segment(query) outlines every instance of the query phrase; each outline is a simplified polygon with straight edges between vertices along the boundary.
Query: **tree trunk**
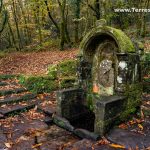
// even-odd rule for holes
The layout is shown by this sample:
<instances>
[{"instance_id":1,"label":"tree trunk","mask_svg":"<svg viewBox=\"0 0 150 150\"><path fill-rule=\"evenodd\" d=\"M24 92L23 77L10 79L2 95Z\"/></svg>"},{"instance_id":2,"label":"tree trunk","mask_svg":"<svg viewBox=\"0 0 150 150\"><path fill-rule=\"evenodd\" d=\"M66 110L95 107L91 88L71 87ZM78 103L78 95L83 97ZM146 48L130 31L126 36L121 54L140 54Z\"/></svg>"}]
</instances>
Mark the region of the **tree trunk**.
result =
<instances>
[{"instance_id":1,"label":"tree trunk","mask_svg":"<svg viewBox=\"0 0 150 150\"><path fill-rule=\"evenodd\" d=\"M15 2L16 1L12 0L12 4L11 8L13 13L14 20L17 32L18 40L19 49L20 51L23 47L21 38L20 33L20 32L18 24L17 14L16 13Z\"/></svg>"},{"instance_id":2,"label":"tree trunk","mask_svg":"<svg viewBox=\"0 0 150 150\"><path fill-rule=\"evenodd\" d=\"M59 36L60 33L60 30L58 24L57 23L53 18L50 11L47 0L44 1L47 8L47 10L49 18L52 22L56 28Z\"/></svg>"}]
</instances>

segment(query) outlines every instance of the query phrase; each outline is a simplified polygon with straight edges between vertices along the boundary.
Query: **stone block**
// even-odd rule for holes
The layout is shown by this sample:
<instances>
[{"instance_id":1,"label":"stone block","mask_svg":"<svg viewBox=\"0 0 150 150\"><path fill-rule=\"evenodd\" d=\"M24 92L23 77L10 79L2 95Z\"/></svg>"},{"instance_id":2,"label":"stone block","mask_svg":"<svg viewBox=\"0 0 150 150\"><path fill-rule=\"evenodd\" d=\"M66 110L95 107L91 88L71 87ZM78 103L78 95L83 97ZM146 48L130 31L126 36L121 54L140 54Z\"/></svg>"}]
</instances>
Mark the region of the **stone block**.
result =
<instances>
[{"instance_id":1,"label":"stone block","mask_svg":"<svg viewBox=\"0 0 150 150\"><path fill-rule=\"evenodd\" d=\"M75 132L73 133L79 137L84 139L84 138L92 140L96 140L95 141L100 139L100 136L99 135L84 129L76 129L73 131Z\"/></svg>"},{"instance_id":2,"label":"stone block","mask_svg":"<svg viewBox=\"0 0 150 150\"><path fill-rule=\"evenodd\" d=\"M95 99L94 102L95 102L94 107L95 119L95 123L94 132L101 135L102 136L108 131L109 127L110 127L114 124L114 120L116 122L118 118L119 118L121 114L125 109L126 107L125 108L126 97L122 96L104 96L99 99Z\"/></svg>"},{"instance_id":3,"label":"stone block","mask_svg":"<svg viewBox=\"0 0 150 150\"><path fill-rule=\"evenodd\" d=\"M75 131L74 130L74 127L71 125L69 121L64 118L54 115L53 118L53 122L58 126L71 132Z\"/></svg>"},{"instance_id":4,"label":"stone block","mask_svg":"<svg viewBox=\"0 0 150 150\"><path fill-rule=\"evenodd\" d=\"M58 115L68 119L69 120L71 120L78 117L79 116L83 113L84 98L84 94L83 90L79 89L68 89L66 90L62 90L57 92L57 111Z\"/></svg>"}]
</instances>

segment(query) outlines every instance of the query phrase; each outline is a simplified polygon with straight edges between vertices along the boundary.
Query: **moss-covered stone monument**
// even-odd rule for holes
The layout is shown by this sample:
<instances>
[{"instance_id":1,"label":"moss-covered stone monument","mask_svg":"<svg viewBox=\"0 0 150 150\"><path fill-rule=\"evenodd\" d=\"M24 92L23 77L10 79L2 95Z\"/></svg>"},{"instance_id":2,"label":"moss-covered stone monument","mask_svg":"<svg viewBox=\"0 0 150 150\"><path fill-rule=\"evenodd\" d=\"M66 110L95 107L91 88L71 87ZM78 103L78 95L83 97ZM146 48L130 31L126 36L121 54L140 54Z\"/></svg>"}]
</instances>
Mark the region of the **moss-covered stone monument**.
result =
<instances>
[{"instance_id":1,"label":"moss-covered stone monument","mask_svg":"<svg viewBox=\"0 0 150 150\"><path fill-rule=\"evenodd\" d=\"M75 89L69 89L57 92L58 108L58 114L70 120L76 119L84 114L86 108L94 114L93 132L94 132L102 136L115 124L128 118L130 114L136 111L141 102L141 96L142 92L141 79L140 52L139 54L140 49L136 49L133 43L129 38L123 31L107 26L104 20L97 22L97 26L90 31L84 38L80 46L80 50L78 66L78 87Z\"/></svg>"}]
</instances>

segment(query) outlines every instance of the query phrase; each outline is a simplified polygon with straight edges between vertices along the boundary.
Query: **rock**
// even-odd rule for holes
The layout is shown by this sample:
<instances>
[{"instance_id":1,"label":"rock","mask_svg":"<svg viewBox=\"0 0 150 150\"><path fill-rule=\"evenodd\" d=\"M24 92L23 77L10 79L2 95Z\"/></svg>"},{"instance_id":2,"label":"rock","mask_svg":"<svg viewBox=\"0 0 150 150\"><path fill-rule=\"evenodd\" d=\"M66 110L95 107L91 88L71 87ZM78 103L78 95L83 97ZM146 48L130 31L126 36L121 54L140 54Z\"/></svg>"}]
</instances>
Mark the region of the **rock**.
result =
<instances>
[{"instance_id":1,"label":"rock","mask_svg":"<svg viewBox=\"0 0 150 150\"><path fill-rule=\"evenodd\" d=\"M61 127L71 132L75 131L74 130L74 127L71 125L69 121L64 118L54 115L53 118L53 122L60 127Z\"/></svg>"},{"instance_id":2,"label":"rock","mask_svg":"<svg viewBox=\"0 0 150 150\"><path fill-rule=\"evenodd\" d=\"M81 140L71 145L70 145L63 150L74 150L72 149L77 150L92 150L92 145L95 143L87 139L82 139L84 140Z\"/></svg>"},{"instance_id":3,"label":"rock","mask_svg":"<svg viewBox=\"0 0 150 150\"><path fill-rule=\"evenodd\" d=\"M19 138L20 136L25 135L29 135L30 137L30 130L34 131L38 130L36 131L40 131L47 130L48 129L48 125L46 124L42 121L38 120L33 120L35 121L29 121L31 122L25 121L24 123L20 123L19 121L19 123L15 123L14 126L13 131L17 131L18 132L14 132L12 136L12 137L14 140Z\"/></svg>"},{"instance_id":4,"label":"rock","mask_svg":"<svg viewBox=\"0 0 150 150\"><path fill-rule=\"evenodd\" d=\"M13 147L9 149L12 150L36 150L36 148L33 148L31 147L35 145L35 139L33 138L31 139L24 140L26 139L22 140L20 140L17 144L13 145Z\"/></svg>"},{"instance_id":5,"label":"rock","mask_svg":"<svg viewBox=\"0 0 150 150\"><path fill-rule=\"evenodd\" d=\"M120 145L122 145L126 147L127 149L132 148L132 149L136 149L137 145L139 149L144 149L150 146L150 137L148 134L147 136L133 132L121 129L115 128L117 129L113 129L108 136L108 138L111 142L116 143Z\"/></svg>"},{"instance_id":6,"label":"rock","mask_svg":"<svg viewBox=\"0 0 150 150\"><path fill-rule=\"evenodd\" d=\"M4 104L17 103L23 101L25 101L36 98L36 95L34 94L25 94L25 95L17 97L18 96L12 97L10 97L0 101L0 105Z\"/></svg>"},{"instance_id":7,"label":"rock","mask_svg":"<svg viewBox=\"0 0 150 150\"><path fill-rule=\"evenodd\" d=\"M108 131L113 124L113 123L119 119L120 115L125 109L125 105L126 97L122 96L104 96L100 98L95 98L94 103L95 120L95 130L94 128L95 133L100 134L102 136Z\"/></svg>"},{"instance_id":8,"label":"rock","mask_svg":"<svg viewBox=\"0 0 150 150\"><path fill-rule=\"evenodd\" d=\"M3 119L4 117L4 115L2 114L0 114L0 119Z\"/></svg>"},{"instance_id":9,"label":"rock","mask_svg":"<svg viewBox=\"0 0 150 150\"><path fill-rule=\"evenodd\" d=\"M51 125L53 124L53 118L46 116L44 120L45 123L50 126Z\"/></svg>"},{"instance_id":10,"label":"rock","mask_svg":"<svg viewBox=\"0 0 150 150\"><path fill-rule=\"evenodd\" d=\"M73 133L78 136L78 137L83 138L94 140L98 140L100 137L100 136L92 132L87 131L89 130L79 129L75 129Z\"/></svg>"},{"instance_id":11,"label":"rock","mask_svg":"<svg viewBox=\"0 0 150 150\"><path fill-rule=\"evenodd\" d=\"M22 92L26 92L26 89L22 88L18 88L16 89L3 90L0 90L0 96L3 96L11 94L17 94Z\"/></svg>"},{"instance_id":12,"label":"rock","mask_svg":"<svg viewBox=\"0 0 150 150\"><path fill-rule=\"evenodd\" d=\"M7 141L6 135L4 134L3 133L1 129L0 132L0 150L6 149L4 148L6 147L5 144Z\"/></svg>"},{"instance_id":13,"label":"rock","mask_svg":"<svg viewBox=\"0 0 150 150\"><path fill-rule=\"evenodd\" d=\"M56 108L52 106L38 106L38 110L42 111L47 115L51 116L56 113Z\"/></svg>"}]
</instances>

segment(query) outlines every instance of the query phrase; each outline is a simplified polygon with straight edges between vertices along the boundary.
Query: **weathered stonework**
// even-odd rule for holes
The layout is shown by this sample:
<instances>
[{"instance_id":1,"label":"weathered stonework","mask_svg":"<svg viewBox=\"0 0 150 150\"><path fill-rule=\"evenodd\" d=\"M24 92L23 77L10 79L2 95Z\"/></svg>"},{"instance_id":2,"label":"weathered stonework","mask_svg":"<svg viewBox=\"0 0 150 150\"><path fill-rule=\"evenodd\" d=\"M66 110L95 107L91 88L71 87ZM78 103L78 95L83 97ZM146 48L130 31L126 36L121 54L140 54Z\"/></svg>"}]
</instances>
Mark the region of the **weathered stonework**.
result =
<instances>
[{"instance_id":1,"label":"weathered stonework","mask_svg":"<svg viewBox=\"0 0 150 150\"><path fill-rule=\"evenodd\" d=\"M98 23L98 26L89 32L85 37L81 43L80 48L80 52L78 64L78 83L79 89L58 92L58 111L60 115L68 119L73 118L82 114L82 111L78 111L79 108L84 110L84 107L89 108L90 111L94 112L95 116L94 128L94 132L102 136L115 124L128 118L129 114L134 113L141 102L142 87L141 84L141 76L140 55L138 49L137 51L130 39L120 30L111 27L105 26L105 23L103 19L103 23ZM80 94L83 92L85 94Z\"/></svg>"},{"instance_id":2,"label":"weathered stonework","mask_svg":"<svg viewBox=\"0 0 150 150\"><path fill-rule=\"evenodd\" d=\"M79 89L68 89L66 90L62 90L57 92L57 111L58 115L60 115L62 117L66 118L70 120L77 118L79 116L83 113L84 94L83 90Z\"/></svg>"}]
</instances>

